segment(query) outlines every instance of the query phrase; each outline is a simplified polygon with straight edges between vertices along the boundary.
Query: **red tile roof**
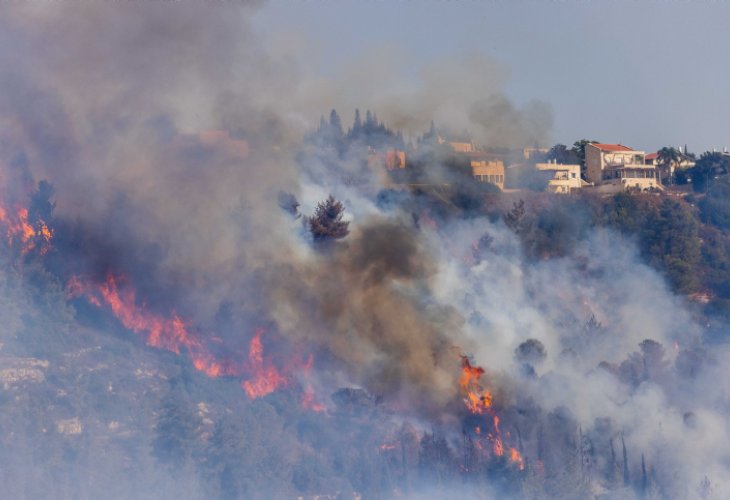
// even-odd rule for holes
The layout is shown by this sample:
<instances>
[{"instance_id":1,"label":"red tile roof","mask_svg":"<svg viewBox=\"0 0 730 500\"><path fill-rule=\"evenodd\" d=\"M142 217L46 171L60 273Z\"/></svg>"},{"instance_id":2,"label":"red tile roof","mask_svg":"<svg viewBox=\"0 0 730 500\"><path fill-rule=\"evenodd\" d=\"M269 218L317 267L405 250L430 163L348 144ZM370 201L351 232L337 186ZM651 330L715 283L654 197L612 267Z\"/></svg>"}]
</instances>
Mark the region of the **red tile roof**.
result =
<instances>
[{"instance_id":1,"label":"red tile roof","mask_svg":"<svg viewBox=\"0 0 730 500\"><path fill-rule=\"evenodd\" d=\"M633 149L623 145L619 144L611 144L595 143L590 144L604 151L633 151Z\"/></svg>"},{"instance_id":2,"label":"red tile roof","mask_svg":"<svg viewBox=\"0 0 730 500\"><path fill-rule=\"evenodd\" d=\"M645 155L645 159L648 160L653 160L657 158L658 158L658 153L650 153Z\"/></svg>"}]
</instances>

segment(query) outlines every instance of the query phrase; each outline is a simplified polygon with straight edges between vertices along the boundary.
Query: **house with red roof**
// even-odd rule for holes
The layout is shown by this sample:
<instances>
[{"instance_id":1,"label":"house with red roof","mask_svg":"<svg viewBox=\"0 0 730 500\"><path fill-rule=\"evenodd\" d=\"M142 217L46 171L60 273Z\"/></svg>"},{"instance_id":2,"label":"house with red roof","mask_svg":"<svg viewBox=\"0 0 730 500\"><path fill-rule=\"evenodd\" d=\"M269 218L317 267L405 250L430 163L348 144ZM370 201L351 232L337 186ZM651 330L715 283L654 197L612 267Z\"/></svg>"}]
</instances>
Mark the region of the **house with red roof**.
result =
<instances>
[{"instance_id":1,"label":"house with red roof","mask_svg":"<svg viewBox=\"0 0 730 500\"><path fill-rule=\"evenodd\" d=\"M590 143L585 145L585 156L586 176L587 180L597 186L602 186L604 190L618 191L619 190L634 189L642 191L656 189L662 189L655 164L646 164L646 155L644 151L635 150L627 146L619 144Z\"/></svg>"}]
</instances>

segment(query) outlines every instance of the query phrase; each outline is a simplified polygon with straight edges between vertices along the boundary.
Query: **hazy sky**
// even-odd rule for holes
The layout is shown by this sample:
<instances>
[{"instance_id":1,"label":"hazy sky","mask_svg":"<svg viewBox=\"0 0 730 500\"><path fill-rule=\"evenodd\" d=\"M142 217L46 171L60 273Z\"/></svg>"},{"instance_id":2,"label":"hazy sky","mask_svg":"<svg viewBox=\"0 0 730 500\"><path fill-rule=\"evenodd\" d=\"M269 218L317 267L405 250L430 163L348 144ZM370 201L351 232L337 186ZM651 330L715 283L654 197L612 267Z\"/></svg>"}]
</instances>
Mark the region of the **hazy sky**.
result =
<instances>
[{"instance_id":1,"label":"hazy sky","mask_svg":"<svg viewBox=\"0 0 730 500\"><path fill-rule=\"evenodd\" d=\"M654 150L665 145L688 144L691 152L730 146L730 1L562 1L412 0L378 1L271 0L255 17L256 27L282 44L297 48L296 62L322 75L336 75L374 50L398 52L407 63L399 68L406 78L434 61L474 54L498 60L509 70L504 90L519 106L535 98L551 104L554 113L553 142L569 143L583 137L608 142L620 142L639 149ZM361 107L367 107L368 96L363 96Z\"/></svg>"}]
</instances>

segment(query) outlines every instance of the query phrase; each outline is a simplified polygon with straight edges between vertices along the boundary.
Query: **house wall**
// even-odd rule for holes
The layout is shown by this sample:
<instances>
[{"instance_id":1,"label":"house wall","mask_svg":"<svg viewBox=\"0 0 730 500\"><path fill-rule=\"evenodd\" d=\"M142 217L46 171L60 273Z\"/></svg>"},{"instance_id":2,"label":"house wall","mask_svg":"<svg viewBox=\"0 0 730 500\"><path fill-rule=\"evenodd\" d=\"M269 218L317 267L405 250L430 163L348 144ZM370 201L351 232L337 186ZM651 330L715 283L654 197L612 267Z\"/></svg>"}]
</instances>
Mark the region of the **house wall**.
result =
<instances>
[{"instance_id":1,"label":"house wall","mask_svg":"<svg viewBox=\"0 0 730 500\"><path fill-rule=\"evenodd\" d=\"M473 143L469 142L450 142L449 144L454 152L461 153L467 153L474 152L475 150Z\"/></svg>"},{"instance_id":2,"label":"house wall","mask_svg":"<svg viewBox=\"0 0 730 500\"><path fill-rule=\"evenodd\" d=\"M645 151L605 151L592 144L587 144L585 149L586 177L588 181L597 184L609 184L630 188L646 189L659 187L659 182L656 175L656 169L645 164ZM637 176L622 170L627 169L638 172Z\"/></svg>"},{"instance_id":3,"label":"house wall","mask_svg":"<svg viewBox=\"0 0 730 500\"><path fill-rule=\"evenodd\" d=\"M589 144L587 144L585 148L585 155L586 177L589 182L597 183L601 182L603 166L603 158L600 149Z\"/></svg>"},{"instance_id":4,"label":"house wall","mask_svg":"<svg viewBox=\"0 0 730 500\"><path fill-rule=\"evenodd\" d=\"M504 178L505 170L504 163L499 160L494 161L476 160L471 161L472 176L479 182L488 182L497 185L500 189L504 190Z\"/></svg>"},{"instance_id":5,"label":"house wall","mask_svg":"<svg viewBox=\"0 0 730 500\"><path fill-rule=\"evenodd\" d=\"M581 188L580 165L574 164L538 163L535 166L538 170L548 172L553 172L553 177L548 182L548 191L560 194L568 194L574 190Z\"/></svg>"}]
</instances>

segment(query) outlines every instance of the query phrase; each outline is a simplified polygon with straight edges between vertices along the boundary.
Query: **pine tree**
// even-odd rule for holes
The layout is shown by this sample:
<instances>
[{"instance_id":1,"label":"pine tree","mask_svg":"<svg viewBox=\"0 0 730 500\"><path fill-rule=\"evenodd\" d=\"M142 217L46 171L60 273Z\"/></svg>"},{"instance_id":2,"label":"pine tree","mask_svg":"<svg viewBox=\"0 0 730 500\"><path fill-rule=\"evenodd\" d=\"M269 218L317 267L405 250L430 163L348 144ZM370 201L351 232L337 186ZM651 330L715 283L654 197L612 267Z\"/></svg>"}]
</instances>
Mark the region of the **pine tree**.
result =
<instances>
[{"instance_id":1,"label":"pine tree","mask_svg":"<svg viewBox=\"0 0 730 500\"><path fill-rule=\"evenodd\" d=\"M526 209L524 200L520 199L519 202L514 202L511 210L505 214L503 218L506 225L516 233L519 234L523 233L526 229Z\"/></svg>"},{"instance_id":2,"label":"pine tree","mask_svg":"<svg viewBox=\"0 0 730 500\"><path fill-rule=\"evenodd\" d=\"M343 135L343 129L342 125L341 120L335 109L332 109L330 115L329 124L333 138L338 141L342 139Z\"/></svg>"},{"instance_id":3,"label":"pine tree","mask_svg":"<svg viewBox=\"0 0 730 500\"><path fill-rule=\"evenodd\" d=\"M355 109L355 116L353 126L350 134L350 138L355 138L359 137L362 132L362 127L363 127L359 109Z\"/></svg>"},{"instance_id":4,"label":"pine tree","mask_svg":"<svg viewBox=\"0 0 730 500\"><path fill-rule=\"evenodd\" d=\"M197 437L197 429L199 425L199 419L192 409L186 395L179 389L173 389L163 401L155 427L155 436L153 440L153 454L159 462L176 467L184 465L191 457Z\"/></svg>"},{"instance_id":5,"label":"pine tree","mask_svg":"<svg viewBox=\"0 0 730 500\"><path fill-rule=\"evenodd\" d=\"M622 433L621 438L622 447L623 463L623 477L624 485L627 486L630 484L630 477L628 465L628 460L626 447L624 437Z\"/></svg>"},{"instance_id":6,"label":"pine tree","mask_svg":"<svg viewBox=\"0 0 730 500\"><path fill-rule=\"evenodd\" d=\"M349 222L342 220L344 212L344 206L331 195L324 202L320 202L316 207L314 215L307 219L309 230L315 242L318 243L330 242L334 240L343 238L349 234Z\"/></svg>"}]
</instances>

